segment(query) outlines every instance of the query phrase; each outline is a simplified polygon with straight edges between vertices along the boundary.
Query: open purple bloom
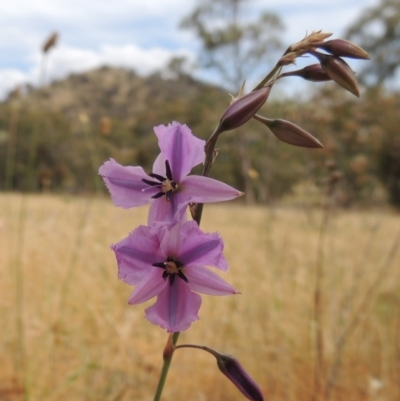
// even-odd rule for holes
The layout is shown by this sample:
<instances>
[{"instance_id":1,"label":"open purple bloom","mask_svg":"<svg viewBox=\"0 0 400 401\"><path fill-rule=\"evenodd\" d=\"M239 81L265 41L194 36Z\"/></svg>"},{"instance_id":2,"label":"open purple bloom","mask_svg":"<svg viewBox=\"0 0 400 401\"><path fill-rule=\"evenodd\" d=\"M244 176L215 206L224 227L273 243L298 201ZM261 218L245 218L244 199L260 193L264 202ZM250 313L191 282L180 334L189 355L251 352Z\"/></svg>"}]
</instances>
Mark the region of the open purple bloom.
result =
<instances>
[{"instance_id":1,"label":"open purple bloom","mask_svg":"<svg viewBox=\"0 0 400 401\"><path fill-rule=\"evenodd\" d=\"M138 304L157 296L157 302L145 310L147 319L171 332L186 330L198 317L198 313L201 303L201 298L196 292L212 295L229 295L237 293L235 289L216 274L205 267L205 265L216 267L223 271L227 270L227 263L222 253L224 243L217 233L211 234L203 233L193 220L175 225L171 228L141 226L136 229L126 238L112 247L116 255L119 270L118 277L135 288L128 301L129 304Z\"/></svg>"},{"instance_id":2,"label":"open purple bloom","mask_svg":"<svg viewBox=\"0 0 400 401\"><path fill-rule=\"evenodd\" d=\"M242 193L223 183L207 177L199 176L188 176L193 167L203 162L205 157L204 148L205 142L195 137L187 126L175 122L167 126L160 125L154 129L161 152L154 163L152 173L146 174L141 167L125 167L119 164L112 159L106 162L100 167L99 172L110 192L115 205L124 208L139 206L151 203L148 221L149 225L154 223L173 224L182 220L188 203L204 203L230 200L242 195Z\"/></svg>"}]
</instances>

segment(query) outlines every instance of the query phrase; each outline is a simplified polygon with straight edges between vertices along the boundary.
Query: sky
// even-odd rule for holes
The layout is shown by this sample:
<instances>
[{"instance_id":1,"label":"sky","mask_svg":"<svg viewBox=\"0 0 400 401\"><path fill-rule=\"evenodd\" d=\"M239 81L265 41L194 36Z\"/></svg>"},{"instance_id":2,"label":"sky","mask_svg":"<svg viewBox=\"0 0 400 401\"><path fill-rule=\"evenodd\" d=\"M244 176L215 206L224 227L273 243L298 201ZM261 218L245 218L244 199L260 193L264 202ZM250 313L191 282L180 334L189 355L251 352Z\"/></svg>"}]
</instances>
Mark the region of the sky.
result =
<instances>
[{"instance_id":1,"label":"sky","mask_svg":"<svg viewBox=\"0 0 400 401\"><path fill-rule=\"evenodd\" d=\"M63 78L72 73L79 73L105 65L129 68L142 75L146 75L163 68L172 56L186 56L190 61L195 62L200 46L193 32L179 30L179 23L197 4L196 0L89 0L0 0L0 99L4 99L8 92L20 84L28 83L37 86L40 82L40 67L42 59L41 47L48 36L56 30L59 34L59 41L49 55L46 65L47 82ZM254 14L263 11L278 13L285 26L283 40L287 45L301 40L308 31L319 30L335 33L333 37L341 37L346 28L357 18L362 10L378 3L378 0L253 0L250 5ZM201 79L218 81L216 75L199 70L195 73Z\"/></svg>"}]
</instances>

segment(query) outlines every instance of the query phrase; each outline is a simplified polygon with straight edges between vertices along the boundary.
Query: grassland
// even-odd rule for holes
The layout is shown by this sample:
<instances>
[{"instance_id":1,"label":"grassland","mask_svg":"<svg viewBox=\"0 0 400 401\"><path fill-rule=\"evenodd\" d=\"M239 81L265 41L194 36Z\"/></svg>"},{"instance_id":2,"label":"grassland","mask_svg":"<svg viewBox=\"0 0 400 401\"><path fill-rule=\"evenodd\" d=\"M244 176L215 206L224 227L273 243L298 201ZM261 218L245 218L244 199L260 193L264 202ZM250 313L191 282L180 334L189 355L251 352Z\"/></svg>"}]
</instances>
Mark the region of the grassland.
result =
<instances>
[{"instance_id":1,"label":"grassland","mask_svg":"<svg viewBox=\"0 0 400 401\"><path fill-rule=\"evenodd\" d=\"M236 356L261 386L266 399L270 401L335 400L400 400L400 254L397 250L400 216L387 212L348 212L333 210L326 228L320 229L325 211L294 208L247 208L237 204L206 206L202 224L203 230L220 232L225 241L225 253L231 267L224 278L235 285L242 295L221 298L204 296L199 321L180 336L180 342L202 344ZM145 305L127 306L127 299L132 288L116 279L116 263L108 245L121 240L133 227L146 222L146 208L123 210L113 207L108 198L86 198L36 195L2 194L0 200L0 400L61 401L84 401L151 400L158 378L166 332L143 319ZM163 400L223 401L244 399L218 370L212 356L197 350L184 349L176 351L164 393ZM321 298L315 302L316 288Z\"/></svg>"}]
</instances>

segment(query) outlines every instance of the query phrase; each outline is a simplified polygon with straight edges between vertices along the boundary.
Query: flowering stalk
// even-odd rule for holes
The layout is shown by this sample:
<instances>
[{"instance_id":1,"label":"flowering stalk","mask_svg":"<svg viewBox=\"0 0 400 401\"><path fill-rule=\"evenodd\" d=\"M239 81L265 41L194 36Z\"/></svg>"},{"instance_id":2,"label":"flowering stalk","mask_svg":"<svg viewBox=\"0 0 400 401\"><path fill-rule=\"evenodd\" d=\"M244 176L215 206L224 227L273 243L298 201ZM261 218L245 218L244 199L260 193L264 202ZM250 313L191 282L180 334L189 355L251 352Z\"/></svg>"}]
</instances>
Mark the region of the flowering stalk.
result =
<instances>
[{"instance_id":1,"label":"flowering stalk","mask_svg":"<svg viewBox=\"0 0 400 401\"><path fill-rule=\"evenodd\" d=\"M205 148L205 159L202 172L202 175L206 177L208 176L211 168L215 159L216 155L215 147L219 137L219 134L223 132L223 130L219 124L215 130L206 143ZM152 401L160 401L163 389L173 357L173 353L169 353L168 355L164 356L164 360L155 395ZM199 202L196 206L192 215L194 221L200 226L201 218L202 218L203 204ZM180 332L175 332L172 337L173 346L175 346L179 338Z\"/></svg>"},{"instance_id":2,"label":"flowering stalk","mask_svg":"<svg viewBox=\"0 0 400 401\"><path fill-rule=\"evenodd\" d=\"M207 142L195 137L187 126L174 122L167 126L154 127L161 153L156 157L151 174L147 173L139 166L121 166L111 158L98 169L117 207L128 208L150 204L148 226L139 226L123 240L112 246L118 262L118 277L135 288L129 299L128 304L142 303L156 296L156 302L145 311L147 319L170 332L163 354L164 361L155 395L154 401L160 400L175 349L185 347L203 349L216 357L218 367L249 400L262 401L263 397L260 389L234 357L222 354L207 347L187 344L176 346L180 331L185 330L197 319L201 301L200 293L211 295L226 295L237 294L236 289L205 267L212 266L225 271L228 265L223 255L223 242L217 233L209 234L203 233L199 228L204 203L231 200L244 194L231 187L208 176L217 154L216 144L221 133L240 127L253 118L262 123L279 139L291 145L313 148L322 147L321 143L309 133L292 123L284 120L266 118L256 114L266 102L273 86L278 79L290 76L297 76L313 81L332 80L354 94L359 95L358 87L352 70L339 56L366 58L366 53L356 46L344 40L323 41L332 35L318 31L306 36L303 40L290 46L271 71L250 93L243 95L244 83L238 94L224 112L216 128ZM296 59L308 53L317 58L320 63L289 73L280 74L283 67L295 63ZM189 176L190 170L203 162L202 176ZM187 221L186 213L188 206L194 221ZM332 54L330 55L317 52L318 47Z\"/></svg>"},{"instance_id":3,"label":"flowering stalk","mask_svg":"<svg viewBox=\"0 0 400 401\"><path fill-rule=\"evenodd\" d=\"M207 177L217 155L216 144L221 133L238 127L246 123L249 119L254 118L263 123L280 139L292 145L307 147L322 147L321 143L307 132L289 122L282 120L272 120L266 119L256 114L268 98L271 88L277 80L287 76L296 75L312 81L318 81L333 80L337 83L357 96L359 95L357 83L351 69L339 56L351 56L355 54L361 58L365 58L369 56L356 46L342 41L323 42L332 34L319 31L306 36L303 40L290 46L272 69L249 94L242 96L243 87L237 96L223 114L217 127L204 146L205 156L202 175ZM206 347L190 345L175 346L180 349L185 346L207 350L216 356L220 370L230 379L249 400L262 400L261 392L256 389L254 393L247 393L246 386L242 387L238 377L245 377L236 360L226 356L220 358ZM281 74L282 67L296 63L296 59L308 53L316 57L320 63L292 73ZM174 353L170 352L165 358L156 395L153 401L159 401L168 370ZM201 201L189 203L190 209L193 218L199 226L202 217L203 203ZM315 50L324 47L328 52L332 52L332 56L321 54ZM173 340L173 348L180 333L174 333Z\"/></svg>"},{"instance_id":4,"label":"flowering stalk","mask_svg":"<svg viewBox=\"0 0 400 401\"><path fill-rule=\"evenodd\" d=\"M205 151L206 155L202 173L203 176L208 176L210 170L216 156L215 152L215 148L218 138L219 134L215 134L218 132L218 126L217 128L206 143L205 147ZM172 360L173 356L173 352L164 355L164 359L158 383L154 397L152 401L160 401L162 393L168 373ZM202 216L203 204L200 203L196 205L195 210L193 214L193 220L200 226ZM176 332L168 338L166 349L168 346L172 338L172 346L176 348L180 346L175 347L179 338L180 332Z\"/></svg>"},{"instance_id":5,"label":"flowering stalk","mask_svg":"<svg viewBox=\"0 0 400 401\"><path fill-rule=\"evenodd\" d=\"M215 151L216 144L218 140L219 134L222 133L220 126L218 126L210 137L206 143L205 148L205 161L203 166L202 175L204 176L208 176L212 165L214 161L217 154L216 149ZM196 206L192 217L197 223L199 226L202 217L203 205L202 203L198 203Z\"/></svg>"}]
</instances>

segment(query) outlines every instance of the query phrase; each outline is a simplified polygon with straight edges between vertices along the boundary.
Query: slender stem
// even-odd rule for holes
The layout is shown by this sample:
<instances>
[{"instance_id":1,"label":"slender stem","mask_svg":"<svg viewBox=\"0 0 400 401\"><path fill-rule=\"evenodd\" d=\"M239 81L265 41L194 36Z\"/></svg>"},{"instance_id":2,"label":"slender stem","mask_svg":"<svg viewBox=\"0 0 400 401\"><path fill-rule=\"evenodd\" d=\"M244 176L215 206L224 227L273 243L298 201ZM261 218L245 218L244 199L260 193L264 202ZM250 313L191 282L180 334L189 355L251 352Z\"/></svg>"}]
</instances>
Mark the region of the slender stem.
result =
<instances>
[{"instance_id":1,"label":"slender stem","mask_svg":"<svg viewBox=\"0 0 400 401\"><path fill-rule=\"evenodd\" d=\"M191 348L200 349L206 351L211 354L217 358L220 354L214 350L206 346L197 345L193 344L182 344L175 347L175 350L181 348Z\"/></svg>"},{"instance_id":2,"label":"slender stem","mask_svg":"<svg viewBox=\"0 0 400 401\"><path fill-rule=\"evenodd\" d=\"M17 228L17 242L18 246L15 254L13 267L15 278L15 292L16 314L16 319L17 339L18 349L15 355L15 371L19 373L19 377L23 384L23 399L27 401L28 397L27 375L26 366L26 354L25 333L24 310L24 286L23 263L22 259L25 247L25 231L27 215L27 195L22 196L18 215Z\"/></svg>"},{"instance_id":3,"label":"slender stem","mask_svg":"<svg viewBox=\"0 0 400 401\"><path fill-rule=\"evenodd\" d=\"M173 352L169 355L169 356L164 359L164 361L160 376L155 395L153 401L159 401L161 398L162 393L167 376L171 362L172 362ZM175 332L172 337L172 343L174 347L179 337L180 332Z\"/></svg>"},{"instance_id":4,"label":"slender stem","mask_svg":"<svg viewBox=\"0 0 400 401\"><path fill-rule=\"evenodd\" d=\"M12 99L10 107L11 107L10 118L9 135L9 139L7 149L6 163L5 170L5 187L6 191L13 189L13 182L14 172L16 161L16 156L17 140L18 130L19 110L20 108L19 99Z\"/></svg>"},{"instance_id":5,"label":"slender stem","mask_svg":"<svg viewBox=\"0 0 400 401\"><path fill-rule=\"evenodd\" d=\"M211 168L215 159L217 153L215 149L217 141L220 134L224 131L219 124L206 143L205 148L205 160L202 173L203 176L208 176ZM193 218L200 226L201 217L202 219L203 204L197 204Z\"/></svg>"},{"instance_id":6,"label":"slender stem","mask_svg":"<svg viewBox=\"0 0 400 401\"><path fill-rule=\"evenodd\" d=\"M264 78L262 80L252 91L255 91L264 87L274 76L275 75L279 75L279 73L282 68L282 67L279 62L278 62L268 75Z\"/></svg>"},{"instance_id":7,"label":"slender stem","mask_svg":"<svg viewBox=\"0 0 400 401\"><path fill-rule=\"evenodd\" d=\"M316 275L314 294L314 316L316 349L314 367L314 386L312 400L314 401L319 399L323 383L324 373L324 341L322 327L323 308L322 303L322 285L324 274L325 245L325 241L331 215L332 205L332 196L333 188L329 188L327 193L324 208L324 212L319 231L317 250Z\"/></svg>"}]
</instances>

